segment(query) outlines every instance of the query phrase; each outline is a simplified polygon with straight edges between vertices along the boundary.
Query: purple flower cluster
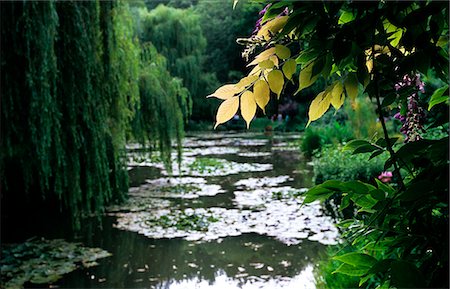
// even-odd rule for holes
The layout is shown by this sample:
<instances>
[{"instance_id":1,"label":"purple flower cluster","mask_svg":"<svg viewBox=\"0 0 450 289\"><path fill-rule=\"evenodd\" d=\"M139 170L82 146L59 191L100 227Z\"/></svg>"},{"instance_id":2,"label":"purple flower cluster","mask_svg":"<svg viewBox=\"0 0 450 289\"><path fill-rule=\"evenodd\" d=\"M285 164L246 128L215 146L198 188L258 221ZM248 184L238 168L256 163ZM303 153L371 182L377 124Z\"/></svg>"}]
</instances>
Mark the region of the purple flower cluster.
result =
<instances>
[{"instance_id":1,"label":"purple flower cluster","mask_svg":"<svg viewBox=\"0 0 450 289\"><path fill-rule=\"evenodd\" d=\"M256 35L257 33L261 28L262 24L262 20L265 14L272 4L273 3L270 3L266 5L259 13L260 18L257 21L256 20L254 32L253 30L252 35ZM287 7L276 17L288 15L289 11L289 10Z\"/></svg>"},{"instance_id":2,"label":"purple flower cluster","mask_svg":"<svg viewBox=\"0 0 450 289\"><path fill-rule=\"evenodd\" d=\"M267 10L272 4L270 3L266 5L259 13L260 18L257 20L255 24L255 28L253 32L251 33L254 35L258 34L257 33L261 28L261 24L263 17Z\"/></svg>"},{"instance_id":3,"label":"purple flower cluster","mask_svg":"<svg viewBox=\"0 0 450 289\"><path fill-rule=\"evenodd\" d=\"M417 141L422 139L420 133L424 131L423 126L425 119L425 111L420 105L418 99L418 93L419 91L423 93L425 92L424 87L424 83L420 79L420 75L418 74L414 76L405 75L401 81L397 83L394 87L396 91L397 91L404 87L412 86L416 88L416 91L411 94L407 99L408 103L407 111L406 115L402 115L398 113L394 115L395 118L400 120L403 124L400 130L406 137L405 139L405 143Z\"/></svg>"}]
</instances>

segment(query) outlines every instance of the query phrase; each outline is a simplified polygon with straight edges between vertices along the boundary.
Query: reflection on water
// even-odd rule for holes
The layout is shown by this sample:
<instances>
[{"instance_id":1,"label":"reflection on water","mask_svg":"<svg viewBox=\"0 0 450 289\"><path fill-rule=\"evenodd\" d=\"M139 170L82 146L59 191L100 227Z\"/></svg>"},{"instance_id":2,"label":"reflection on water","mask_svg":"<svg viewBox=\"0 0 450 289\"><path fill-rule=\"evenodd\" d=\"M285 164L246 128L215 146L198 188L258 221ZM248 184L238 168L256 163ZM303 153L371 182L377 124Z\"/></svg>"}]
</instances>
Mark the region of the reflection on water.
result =
<instances>
[{"instance_id":1,"label":"reflection on water","mask_svg":"<svg viewBox=\"0 0 450 289\"><path fill-rule=\"evenodd\" d=\"M94 224L89 228L91 240L83 240L88 245L99 244L114 255L103 260L99 266L73 272L57 283L60 287L69 288L175 288L308 288L314 288L314 283L312 271L313 265L323 252L324 246L318 243L305 240L300 245L292 246L287 246L272 238L253 234L248 234L236 237L232 237L201 243L191 242L180 239L171 239L153 240L130 232L115 230L111 226L112 219L107 219L104 225L104 230L100 231Z\"/></svg>"},{"instance_id":2,"label":"reflection on water","mask_svg":"<svg viewBox=\"0 0 450 289\"><path fill-rule=\"evenodd\" d=\"M188 241L180 238L168 239L152 239L139 234L114 228L117 221L116 217L106 216L99 222L96 218L88 219L83 225L83 230L76 240L81 242L86 246L102 248L110 252L113 256L101 260L98 266L79 270L70 273L53 285L64 288L233 288L315 288L313 273L314 266L325 252L326 246L317 242L302 238L299 244L290 246L268 236L254 233L246 233L239 236L221 238L209 241ZM190 157L205 157L216 158L240 164L251 163L269 164L273 169L266 171L242 172L238 174L205 176L206 184L218 184L226 192L211 196L201 196L193 199L169 198L159 198L164 202L170 202L168 207L177 207L178 209L219 207L225 209L237 209L239 204L236 191L255 189L247 182L237 182L251 178L250 182L259 182L261 188L267 188L267 182L274 182L278 176L285 176L283 180L270 186L277 187L288 186L299 189L311 186L311 172L305 161L301 159L297 148L289 147L283 139L243 138L239 136L229 136L212 135L187 138L184 145ZM145 184L147 179L156 179L162 177L157 168L141 165L129 169L132 188ZM287 226L297 227L306 226L305 223L291 223Z\"/></svg>"}]
</instances>

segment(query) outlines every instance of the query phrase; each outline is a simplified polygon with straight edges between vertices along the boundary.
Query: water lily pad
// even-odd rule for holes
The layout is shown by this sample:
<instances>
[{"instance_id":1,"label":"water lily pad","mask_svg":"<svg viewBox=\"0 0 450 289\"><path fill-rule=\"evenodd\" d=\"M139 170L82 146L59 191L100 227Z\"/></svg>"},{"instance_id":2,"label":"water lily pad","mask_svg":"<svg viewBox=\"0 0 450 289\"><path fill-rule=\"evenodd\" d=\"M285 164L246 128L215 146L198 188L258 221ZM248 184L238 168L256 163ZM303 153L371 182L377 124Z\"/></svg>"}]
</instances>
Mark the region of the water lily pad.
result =
<instances>
[{"instance_id":1,"label":"water lily pad","mask_svg":"<svg viewBox=\"0 0 450 289\"><path fill-rule=\"evenodd\" d=\"M2 288L22 288L27 281L36 284L43 284L52 283L60 279L62 275L76 270L79 266L90 267L98 264L96 260L110 256L110 253L99 248L90 248L82 246L80 243L70 243L60 239L49 240L43 239L32 239L20 244L3 244L1 253L2 257L0 261L1 272Z\"/></svg>"}]
</instances>

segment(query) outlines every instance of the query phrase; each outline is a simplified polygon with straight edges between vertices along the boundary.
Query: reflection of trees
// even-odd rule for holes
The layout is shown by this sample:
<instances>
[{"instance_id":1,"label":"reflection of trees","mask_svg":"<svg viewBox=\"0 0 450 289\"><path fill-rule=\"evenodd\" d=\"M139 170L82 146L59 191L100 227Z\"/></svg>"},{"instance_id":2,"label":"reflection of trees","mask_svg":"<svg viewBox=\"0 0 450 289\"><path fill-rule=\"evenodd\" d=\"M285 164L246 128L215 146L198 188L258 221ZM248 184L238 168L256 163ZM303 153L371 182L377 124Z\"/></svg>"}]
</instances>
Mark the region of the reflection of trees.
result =
<instances>
[{"instance_id":1,"label":"reflection of trees","mask_svg":"<svg viewBox=\"0 0 450 289\"><path fill-rule=\"evenodd\" d=\"M112 257L102 260L99 266L71 273L58 284L62 287L82 288L95 287L112 287L117 288L140 287L147 285L157 285L156 288L168 288L172 282L189 279L205 280L212 284L216 277L224 272L229 276L234 276L242 273L237 267L244 268L246 273L250 276L258 276L263 275L292 277L299 274L308 264L314 263L320 253L324 251L324 246L315 242L303 241L299 246L288 246L269 237L252 234L224 238L221 243L214 241L198 244L180 239L169 239L153 240L134 233L113 229L108 223L112 220L106 220L103 231L97 227L86 225L87 230L85 236L91 236L82 241L85 245L102 247L112 253ZM256 269L251 263L264 263L264 268ZM282 261L288 261L292 264L286 267L282 265ZM98 284L98 278L106 278L104 282ZM273 267L273 271L268 271L267 266ZM90 279L91 275L95 275L95 279ZM137 282L140 278L142 282Z\"/></svg>"}]
</instances>

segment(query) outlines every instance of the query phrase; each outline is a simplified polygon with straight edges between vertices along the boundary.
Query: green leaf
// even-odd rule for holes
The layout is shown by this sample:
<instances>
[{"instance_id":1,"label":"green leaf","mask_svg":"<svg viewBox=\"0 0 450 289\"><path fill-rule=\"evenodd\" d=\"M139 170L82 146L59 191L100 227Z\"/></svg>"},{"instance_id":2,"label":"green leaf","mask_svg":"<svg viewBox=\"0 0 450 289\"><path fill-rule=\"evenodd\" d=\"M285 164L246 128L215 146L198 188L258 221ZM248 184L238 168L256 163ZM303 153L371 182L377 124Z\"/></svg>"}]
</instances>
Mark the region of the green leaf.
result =
<instances>
[{"instance_id":1,"label":"green leaf","mask_svg":"<svg viewBox=\"0 0 450 289\"><path fill-rule=\"evenodd\" d=\"M351 198L355 204L362 208L364 210L368 212L370 212L369 209L371 209L377 202L378 201L369 195L355 195L351 197Z\"/></svg>"},{"instance_id":2,"label":"green leaf","mask_svg":"<svg viewBox=\"0 0 450 289\"><path fill-rule=\"evenodd\" d=\"M371 145L367 145L361 146L354 150L352 154L369 153L367 152L379 151L383 152L383 150L381 150L375 146Z\"/></svg>"},{"instance_id":3,"label":"green leaf","mask_svg":"<svg viewBox=\"0 0 450 289\"><path fill-rule=\"evenodd\" d=\"M370 160L375 157L383 153L384 152L386 151L383 150L379 150L375 151L370 155L369 160Z\"/></svg>"},{"instance_id":4,"label":"green leaf","mask_svg":"<svg viewBox=\"0 0 450 289\"><path fill-rule=\"evenodd\" d=\"M368 269L368 268L363 267L363 268L352 266L348 264L343 264L335 270L332 274L339 273L344 274L350 276L355 276L359 277L364 275L367 273Z\"/></svg>"},{"instance_id":5,"label":"green leaf","mask_svg":"<svg viewBox=\"0 0 450 289\"><path fill-rule=\"evenodd\" d=\"M308 63L319 55L319 54L318 50L314 50L308 50L302 51L296 59L296 63L303 65L307 64Z\"/></svg>"},{"instance_id":6,"label":"green leaf","mask_svg":"<svg viewBox=\"0 0 450 289\"><path fill-rule=\"evenodd\" d=\"M430 99L428 109L429 110L436 105L441 103L446 102L448 103L448 95L449 87L450 86L446 85L442 87L434 91L434 92Z\"/></svg>"},{"instance_id":7,"label":"green leaf","mask_svg":"<svg viewBox=\"0 0 450 289\"><path fill-rule=\"evenodd\" d=\"M354 219L346 219L348 220L344 220L336 224L336 226L344 228L347 228L354 223Z\"/></svg>"},{"instance_id":8,"label":"green leaf","mask_svg":"<svg viewBox=\"0 0 450 289\"><path fill-rule=\"evenodd\" d=\"M364 183L360 181L350 181L346 183L345 182L345 186L352 191L357 194L364 194L368 192L369 191L369 187Z\"/></svg>"},{"instance_id":9,"label":"green leaf","mask_svg":"<svg viewBox=\"0 0 450 289\"><path fill-rule=\"evenodd\" d=\"M328 180L318 186L323 187L330 190L341 191L345 191L346 187L345 188L345 183L341 181L335 180Z\"/></svg>"},{"instance_id":10,"label":"green leaf","mask_svg":"<svg viewBox=\"0 0 450 289\"><path fill-rule=\"evenodd\" d=\"M317 200L323 200L334 194L334 192L330 190L320 186L318 186L311 188L306 194L306 196L304 200L304 203L309 203L313 202Z\"/></svg>"},{"instance_id":11,"label":"green leaf","mask_svg":"<svg viewBox=\"0 0 450 289\"><path fill-rule=\"evenodd\" d=\"M355 75L352 73L353 74L349 74L347 78L344 82L344 86L347 94L353 102L355 100L358 95L358 81Z\"/></svg>"},{"instance_id":12,"label":"green leaf","mask_svg":"<svg viewBox=\"0 0 450 289\"><path fill-rule=\"evenodd\" d=\"M343 197L342 198L341 203L338 210L341 211L342 211L350 205L350 197L351 196L347 195Z\"/></svg>"},{"instance_id":13,"label":"green leaf","mask_svg":"<svg viewBox=\"0 0 450 289\"><path fill-rule=\"evenodd\" d=\"M383 191L388 193L389 194L393 194L395 191L395 189L391 186L380 181L381 180L375 179L376 182L379 189L382 189Z\"/></svg>"},{"instance_id":14,"label":"green leaf","mask_svg":"<svg viewBox=\"0 0 450 289\"><path fill-rule=\"evenodd\" d=\"M343 147L343 151L353 151L359 147L369 145L371 144L367 141L363 140L353 140L349 142Z\"/></svg>"},{"instance_id":15,"label":"green leaf","mask_svg":"<svg viewBox=\"0 0 450 289\"><path fill-rule=\"evenodd\" d=\"M369 268L373 266L377 261L375 258L369 255L362 253L355 252L351 252L343 255L335 256L331 259L337 260L349 265L357 267L361 267L366 268L364 272L367 272Z\"/></svg>"},{"instance_id":16,"label":"green leaf","mask_svg":"<svg viewBox=\"0 0 450 289\"><path fill-rule=\"evenodd\" d=\"M343 12L339 18L338 23L338 24L342 25L352 21L355 19L355 15L351 12L349 11L343 11Z\"/></svg>"},{"instance_id":17,"label":"green leaf","mask_svg":"<svg viewBox=\"0 0 450 289\"><path fill-rule=\"evenodd\" d=\"M386 139L382 138L378 139L375 143L375 144L384 148L388 146L387 145ZM392 146L394 145L399 138L397 137L392 137L394 138L389 138L390 144Z\"/></svg>"}]
</instances>

